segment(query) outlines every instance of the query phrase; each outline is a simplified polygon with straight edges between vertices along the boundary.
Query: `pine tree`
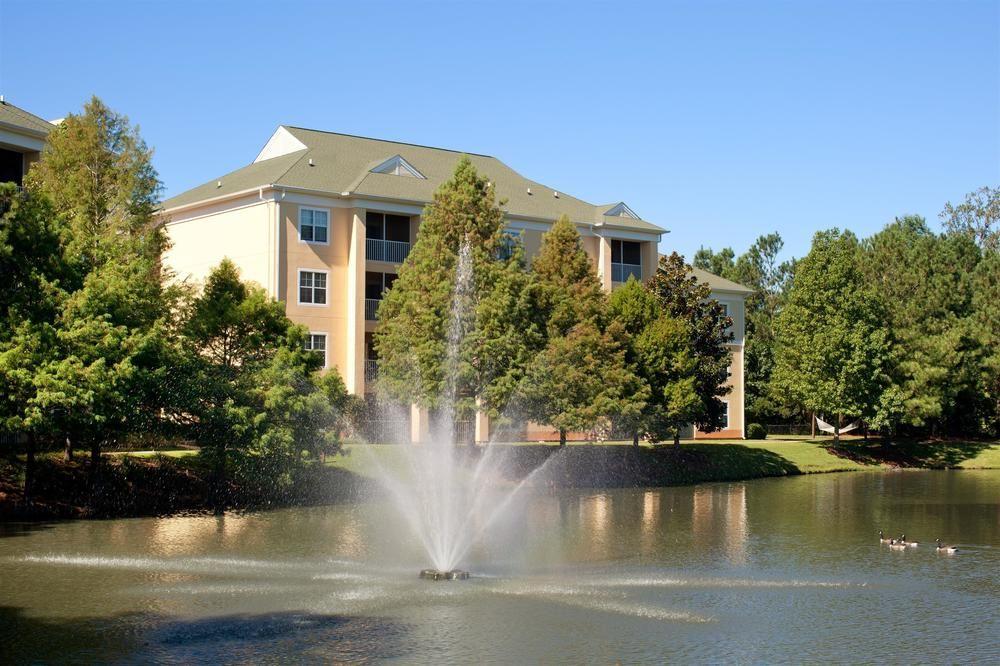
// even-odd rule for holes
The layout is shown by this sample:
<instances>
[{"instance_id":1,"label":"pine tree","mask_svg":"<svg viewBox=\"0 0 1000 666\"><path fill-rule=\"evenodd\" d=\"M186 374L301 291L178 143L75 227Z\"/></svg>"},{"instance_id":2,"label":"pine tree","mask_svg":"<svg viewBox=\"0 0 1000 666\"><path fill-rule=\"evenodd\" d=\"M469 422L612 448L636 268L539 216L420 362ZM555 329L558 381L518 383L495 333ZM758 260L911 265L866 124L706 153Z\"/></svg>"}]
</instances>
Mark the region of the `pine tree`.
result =
<instances>
[{"instance_id":1,"label":"pine tree","mask_svg":"<svg viewBox=\"0 0 1000 666\"><path fill-rule=\"evenodd\" d=\"M972 239L986 252L1000 252L1000 188L983 187L968 194L962 203L954 206L949 201L940 215L945 227L950 233L964 235Z\"/></svg>"},{"instance_id":2,"label":"pine tree","mask_svg":"<svg viewBox=\"0 0 1000 666\"><path fill-rule=\"evenodd\" d=\"M972 328L972 275L979 260L979 251L968 236L953 234L944 236L933 233L921 216L909 216L897 220L865 242L866 255L865 268L867 280L877 295L892 348L888 371L900 409L898 420L911 427L968 431L977 425L962 422L977 412L968 408L974 401L979 380L977 366L980 347ZM885 414L890 427L894 426L889 414Z\"/></svg>"},{"instance_id":3,"label":"pine tree","mask_svg":"<svg viewBox=\"0 0 1000 666\"><path fill-rule=\"evenodd\" d=\"M988 253L977 267L974 275L973 320L975 335L982 346L983 354L979 365L981 393L984 405L981 419L984 430L996 436L1000 434L1000 251Z\"/></svg>"}]
</instances>

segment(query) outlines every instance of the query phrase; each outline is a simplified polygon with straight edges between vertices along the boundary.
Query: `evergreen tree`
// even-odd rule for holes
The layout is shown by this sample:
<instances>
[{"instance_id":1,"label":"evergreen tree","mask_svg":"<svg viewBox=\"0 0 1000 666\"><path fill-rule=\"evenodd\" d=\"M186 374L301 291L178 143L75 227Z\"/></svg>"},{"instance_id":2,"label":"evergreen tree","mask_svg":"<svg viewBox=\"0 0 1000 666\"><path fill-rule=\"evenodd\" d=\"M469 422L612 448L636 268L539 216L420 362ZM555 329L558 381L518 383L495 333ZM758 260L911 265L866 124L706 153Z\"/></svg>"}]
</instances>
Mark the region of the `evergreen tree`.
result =
<instances>
[{"instance_id":1,"label":"evergreen tree","mask_svg":"<svg viewBox=\"0 0 1000 666\"><path fill-rule=\"evenodd\" d=\"M613 292L609 300L609 318L621 327L626 351L626 362L644 383L650 393L645 406L633 424L633 444L637 446L640 434L655 442L672 436L678 445L680 429L698 418L701 403L695 387L697 366L692 352L689 332L682 321L664 314L655 297L636 280L631 277L626 283Z\"/></svg>"},{"instance_id":2,"label":"evergreen tree","mask_svg":"<svg viewBox=\"0 0 1000 666\"><path fill-rule=\"evenodd\" d=\"M726 385L731 355L726 345L732 341L731 320L726 314L721 304L710 298L711 291L708 285L691 276L689 268L677 253L661 258L656 272L646 286L656 298L664 314L685 323L689 336L691 352L695 360L694 387L699 404L697 410L691 410L694 414L693 422L703 431L710 432L719 429L723 424L725 406L719 398L732 390Z\"/></svg>"},{"instance_id":3,"label":"evergreen tree","mask_svg":"<svg viewBox=\"0 0 1000 666\"><path fill-rule=\"evenodd\" d=\"M536 297L538 308L545 320L546 334L551 338L565 335L572 327L585 322L598 322L605 303L605 296L591 259L582 248L580 235L567 216L563 214L543 236L541 248L533 260L531 270L535 280Z\"/></svg>"},{"instance_id":4,"label":"evergreen tree","mask_svg":"<svg viewBox=\"0 0 1000 666\"><path fill-rule=\"evenodd\" d=\"M95 480L102 446L130 429L129 422L153 423L157 411L153 395L165 371L155 357L168 346L163 334L170 329L177 292L162 286L160 259L166 237L152 219L161 185L151 164L151 152L125 117L114 112L94 97L80 114L71 114L51 132L41 157L25 179L30 193L50 200L55 212L66 220L63 254L70 269L62 285L71 294L57 318L59 357L48 365L41 380L48 388L45 394L54 414L63 414L68 456L74 438L85 438L91 449L92 475ZM81 399L88 407L71 411L58 404L78 405ZM92 383L73 384L83 378Z\"/></svg>"},{"instance_id":5,"label":"evergreen tree","mask_svg":"<svg viewBox=\"0 0 1000 666\"><path fill-rule=\"evenodd\" d=\"M726 247L716 253L709 247L701 246L696 252L692 261L692 265L697 268L707 271L715 275L729 279L733 279L731 275L735 268L735 254L732 248Z\"/></svg>"},{"instance_id":6,"label":"evergreen tree","mask_svg":"<svg viewBox=\"0 0 1000 666\"><path fill-rule=\"evenodd\" d=\"M522 255L517 251L510 259L499 259L504 215L490 180L478 173L469 159L461 159L451 179L440 186L423 214L419 236L379 309L380 326L374 338L380 368L379 389L392 399L437 410L446 404L445 398L454 391L458 418L468 417L477 406L494 415L502 409L523 371L525 360L540 344L539 333L534 326L527 279L520 264ZM467 248L467 261L471 274L470 290L456 295L456 273L463 245ZM449 335L456 346L456 367L448 368Z\"/></svg>"},{"instance_id":7,"label":"evergreen tree","mask_svg":"<svg viewBox=\"0 0 1000 666\"><path fill-rule=\"evenodd\" d=\"M25 433L27 440L24 499L30 503L34 478L36 441L48 433L48 414L36 408L39 371L56 356L54 321L66 296L60 283L65 279L66 269L61 244L62 222L44 197L20 191L12 184L0 184L0 320L0 432Z\"/></svg>"},{"instance_id":8,"label":"evergreen tree","mask_svg":"<svg viewBox=\"0 0 1000 666\"><path fill-rule=\"evenodd\" d=\"M649 393L626 360L626 350L621 341L627 334L618 324L602 333L606 299L590 258L583 249L578 232L567 216L562 216L543 237L541 248L532 263L534 298L546 342L544 348L531 363L518 392L521 416L557 427L560 433L560 443L565 444L567 430L589 430L597 427L603 419L637 424Z\"/></svg>"},{"instance_id":9,"label":"evergreen tree","mask_svg":"<svg viewBox=\"0 0 1000 666\"><path fill-rule=\"evenodd\" d=\"M981 419L984 430L996 436L1000 434L1000 252L989 252L977 267L974 276L973 316L974 334L982 346L983 354L979 365L981 393L984 406Z\"/></svg>"},{"instance_id":10,"label":"evergreen tree","mask_svg":"<svg viewBox=\"0 0 1000 666\"><path fill-rule=\"evenodd\" d=\"M973 240L986 252L1000 252L1000 188L983 187L965 196L965 201L955 206L947 202L940 216L947 230L952 233L967 236Z\"/></svg>"},{"instance_id":11,"label":"evergreen tree","mask_svg":"<svg viewBox=\"0 0 1000 666\"><path fill-rule=\"evenodd\" d=\"M953 234L942 237L932 232L920 216L900 218L866 241L866 275L879 300L884 326L893 345L888 372L901 410L897 418L910 427L969 431L979 425L963 421L975 414L979 379L977 367L980 346L972 326L972 276L979 259L979 252L969 237Z\"/></svg>"},{"instance_id":12,"label":"evergreen tree","mask_svg":"<svg viewBox=\"0 0 1000 666\"><path fill-rule=\"evenodd\" d=\"M864 278L862 249L854 234L833 230L815 234L810 254L798 263L787 303L777 318L774 383L782 401L800 404L808 410L825 414L839 427L841 417L845 415L876 419L887 385L885 374L889 351L888 334L883 325L878 298Z\"/></svg>"},{"instance_id":13,"label":"evergreen tree","mask_svg":"<svg viewBox=\"0 0 1000 666\"><path fill-rule=\"evenodd\" d=\"M288 348L291 324L285 315L283 304L270 299L263 289L242 282L235 264L226 259L210 273L202 292L193 302L184 325L185 338L198 355L190 360L187 373L194 385L189 394L191 403L185 411L190 417L190 429L213 468L214 505L219 509L225 505L229 458L237 453L245 454L256 444L260 433L255 395L260 388L262 376L269 368L281 348Z\"/></svg>"},{"instance_id":14,"label":"evergreen tree","mask_svg":"<svg viewBox=\"0 0 1000 666\"><path fill-rule=\"evenodd\" d=\"M774 323L787 292L794 266L794 261L779 261L778 257L785 244L778 233L761 235L746 252L737 258L731 248L725 248L717 254L706 248L699 249L693 265L750 288L752 292L745 302L744 368L744 399L747 418L751 421L763 421L785 418L784 406L775 401L771 385L771 376L774 364Z\"/></svg>"},{"instance_id":15,"label":"evergreen tree","mask_svg":"<svg viewBox=\"0 0 1000 666\"><path fill-rule=\"evenodd\" d=\"M649 392L626 364L624 350L614 329L602 334L592 321L586 321L571 328L566 334L550 338L545 348L532 362L518 392L519 416L553 426L559 431L560 447L565 445L568 431L590 431L602 425L608 426L611 419L618 418L627 421L637 421Z\"/></svg>"},{"instance_id":16,"label":"evergreen tree","mask_svg":"<svg viewBox=\"0 0 1000 666\"><path fill-rule=\"evenodd\" d=\"M27 189L45 194L51 201L56 212L68 219L68 229L66 254L76 269L78 286L89 272L112 260L128 261L134 254L157 258L165 245L165 235L155 225L153 217L162 187L152 163L152 152L141 138L138 128L130 125L128 118L111 110L96 96L84 106L83 114L70 114L50 132L40 160L33 165L26 179Z\"/></svg>"}]
</instances>

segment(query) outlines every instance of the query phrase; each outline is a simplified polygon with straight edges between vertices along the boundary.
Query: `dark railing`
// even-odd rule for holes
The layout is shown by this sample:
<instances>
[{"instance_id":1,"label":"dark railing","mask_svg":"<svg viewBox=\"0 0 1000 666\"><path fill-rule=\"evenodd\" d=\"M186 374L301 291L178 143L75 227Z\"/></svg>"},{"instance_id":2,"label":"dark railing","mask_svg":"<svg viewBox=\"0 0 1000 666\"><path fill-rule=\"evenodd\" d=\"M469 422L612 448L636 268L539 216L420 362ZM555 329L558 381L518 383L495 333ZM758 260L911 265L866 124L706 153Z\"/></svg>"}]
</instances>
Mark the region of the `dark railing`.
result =
<instances>
[{"instance_id":1,"label":"dark railing","mask_svg":"<svg viewBox=\"0 0 1000 666\"><path fill-rule=\"evenodd\" d=\"M410 243L406 242L376 239L370 238L366 240L366 259L370 261L379 261L393 263L402 263L407 257L410 250Z\"/></svg>"},{"instance_id":2,"label":"dark railing","mask_svg":"<svg viewBox=\"0 0 1000 666\"><path fill-rule=\"evenodd\" d=\"M636 280L642 280L642 269L641 265L635 264L616 263L612 262L611 266L612 274L612 282L618 282L623 283L627 281L630 276L634 276Z\"/></svg>"},{"instance_id":3,"label":"dark railing","mask_svg":"<svg viewBox=\"0 0 1000 666\"><path fill-rule=\"evenodd\" d=\"M6 185L12 185L13 189L0 194L0 215L6 214L13 204L14 198L23 198L25 195L25 190L19 185L10 181L10 183L3 183Z\"/></svg>"},{"instance_id":4,"label":"dark railing","mask_svg":"<svg viewBox=\"0 0 1000 666\"><path fill-rule=\"evenodd\" d=\"M378 378L378 361L375 359L365 359L364 374L366 384L373 382Z\"/></svg>"},{"instance_id":5,"label":"dark railing","mask_svg":"<svg viewBox=\"0 0 1000 666\"><path fill-rule=\"evenodd\" d=\"M365 319L368 321L377 321L377 312L381 299L375 299L365 298Z\"/></svg>"}]
</instances>

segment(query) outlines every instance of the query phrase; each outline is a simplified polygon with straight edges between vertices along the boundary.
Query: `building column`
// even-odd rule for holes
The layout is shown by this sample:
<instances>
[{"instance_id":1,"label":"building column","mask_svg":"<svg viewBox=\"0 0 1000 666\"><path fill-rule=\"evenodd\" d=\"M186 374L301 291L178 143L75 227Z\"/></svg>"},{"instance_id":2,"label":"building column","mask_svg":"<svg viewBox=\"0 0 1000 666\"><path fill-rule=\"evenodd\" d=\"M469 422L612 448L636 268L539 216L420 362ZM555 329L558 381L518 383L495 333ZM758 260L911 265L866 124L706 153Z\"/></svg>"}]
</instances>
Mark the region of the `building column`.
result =
<instances>
[{"instance_id":1,"label":"building column","mask_svg":"<svg viewBox=\"0 0 1000 666\"><path fill-rule=\"evenodd\" d=\"M423 408L416 404L411 404L411 443L416 444L424 443L429 441L430 432L429 411L425 408Z\"/></svg>"},{"instance_id":2,"label":"building column","mask_svg":"<svg viewBox=\"0 0 1000 666\"><path fill-rule=\"evenodd\" d=\"M364 370L365 348L365 322L364 309L366 254L365 246L366 242L365 209L356 208L352 210L348 259L347 282L347 320L345 385L348 391L356 395L363 395L365 390Z\"/></svg>"},{"instance_id":3,"label":"building column","mask_svg":"<svg viewBox=\"0 0 1000 666\"><path fill-rule=\"evenodd\" d=\"M605 291L610 292L612 287L612 279L611 260L612 256L611 245L611 240L603 236L598 236L599 247L598 266L598 273L602 287Z\"/></svg>"},{"instance_id":4,"label":"building column","mask_svg":"<svg viewBox=\"0 0 1000 666\"><path fill-rule=\"evenodd\" d=\"M475 443L488 443L490 440L490 421L489 417L485 412L477 410L475 414Z\"/></svg>"}]
</instances>

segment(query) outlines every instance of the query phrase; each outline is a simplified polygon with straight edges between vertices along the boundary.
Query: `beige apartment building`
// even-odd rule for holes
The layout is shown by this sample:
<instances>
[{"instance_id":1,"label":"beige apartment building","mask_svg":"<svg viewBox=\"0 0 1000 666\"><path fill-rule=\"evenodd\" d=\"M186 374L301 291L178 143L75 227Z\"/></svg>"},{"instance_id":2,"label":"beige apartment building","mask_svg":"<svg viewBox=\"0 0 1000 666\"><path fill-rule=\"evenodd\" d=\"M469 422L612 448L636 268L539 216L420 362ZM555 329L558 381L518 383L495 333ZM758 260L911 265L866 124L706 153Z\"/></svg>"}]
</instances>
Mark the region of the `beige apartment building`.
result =
<instances>
[{"instance_id":1,"label":"beige apartment building","mask_svg":"<svg viewBox=\"0 0 1000 666\"><path fill-rule=\"evenodd\" d=\"M0 182L13 182L18 185L22 185L23 179L30 167L39 157L53 124L10 103L0 94Z\"/></svg>"},{"instance_id":2,"label":"beige apartment building","mask_svg":"<svg viewBox=\"0 0 1000 666\"><path fill-rule=\"evenodd\" d=\"M288 317L310 329L309 347L324 356L326 367L337 367L351 393L364 394L372 388L379 369L372 343L378 305L417 238L422 211L439 185L451 176L458 160L465 154L495 187L498 199L506 199L506 232L521 239L529 260L539 249L543 233L564 213L575 223L604 287L609 290L632 275L645 280L655 272L659 243L666 230L643 219L623 202L595 205L525 178L495 157L281 125L250 164L165 201L161 214L172 244L165 259L178 278L199 282L226 256L240 267L243 277L261 284L272 297L285 301ZM727 397L729 427L711 436L741 437L743 433L743 300L747 289L702 271L696 275L708 283L734 319L732 391ZM427 437L427 414L413 408L409 428L415 442ZM476 421L476 441L488 440L491 426L484 416ZM525 435L531 438L551 438L550 429L532 426Z\"/></svg>"}]
</instances>

